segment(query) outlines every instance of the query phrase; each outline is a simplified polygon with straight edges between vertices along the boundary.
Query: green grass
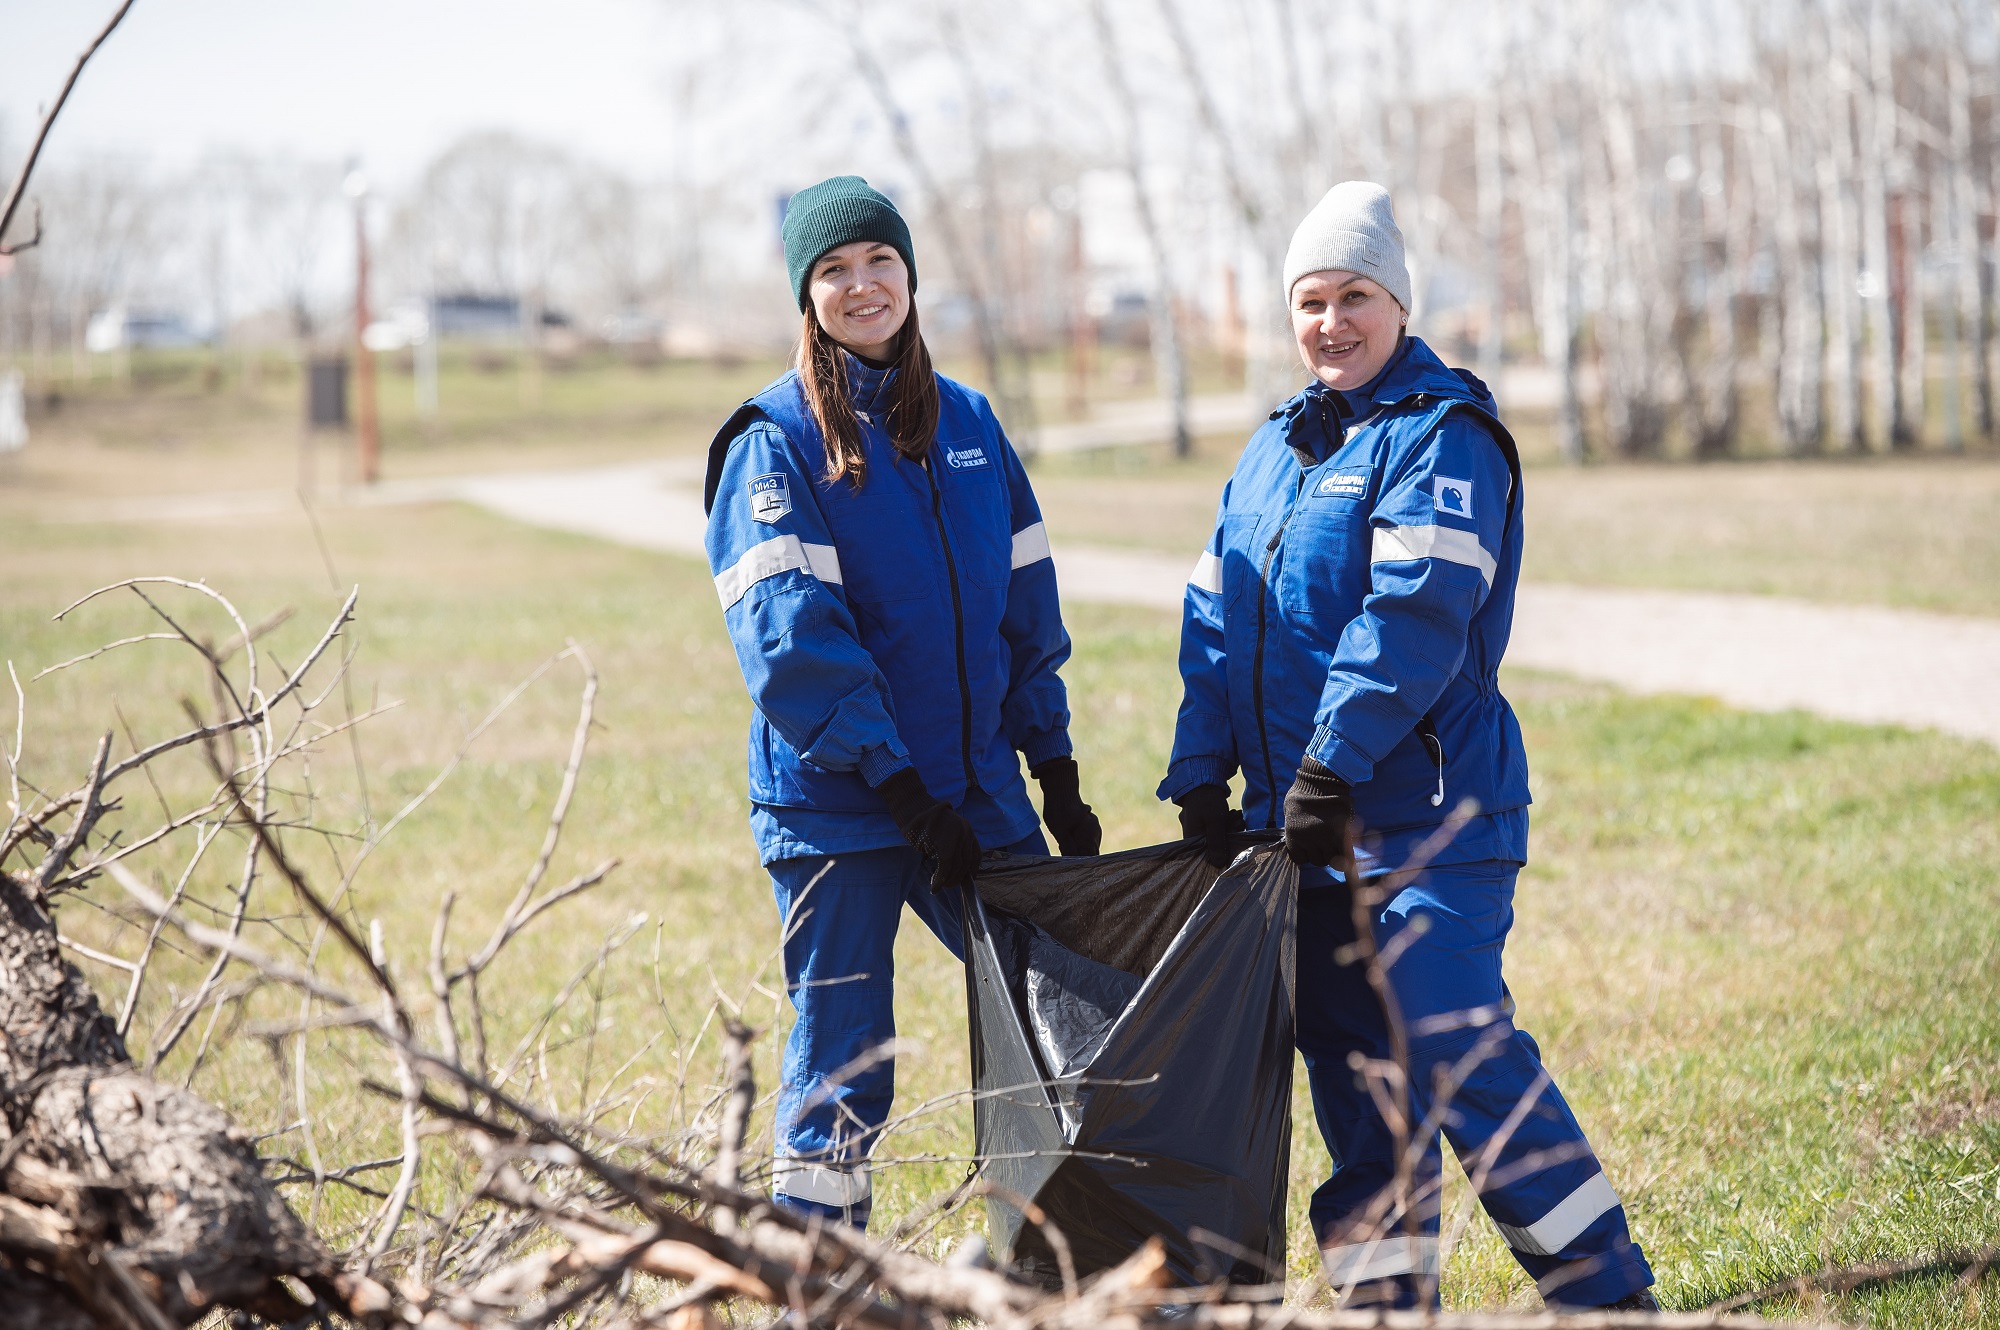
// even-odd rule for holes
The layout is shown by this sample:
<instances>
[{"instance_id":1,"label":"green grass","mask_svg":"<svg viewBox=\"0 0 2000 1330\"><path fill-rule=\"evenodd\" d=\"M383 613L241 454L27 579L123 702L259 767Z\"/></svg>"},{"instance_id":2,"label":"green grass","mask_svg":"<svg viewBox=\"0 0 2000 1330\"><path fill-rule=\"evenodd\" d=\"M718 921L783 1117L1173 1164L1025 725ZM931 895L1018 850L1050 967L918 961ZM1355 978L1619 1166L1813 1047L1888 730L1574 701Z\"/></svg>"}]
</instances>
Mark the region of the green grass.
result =
<instances>
[{"instance_id":1,"label":"green grass","mask_svg":"<svg viewBox=\"0 0 2000 1330\"><path fill-rule=\"evenodd\" d=\"M1523 878L1509 964L1524 1026L1536 1034L1619 1187L1672 1305L1693 1306L1834 1260L1916 1256L2000 1239L2000 757L1973 743L1785 716L1743 716L1700 701L1632 698L1551 678L1510 675L1536 774L1534 861ZM423 786L497 697L571 637L588 649L604 680L597 730L556 879L613 854L624 861L608 883L542 922L485 991L499 1047L635 912L649 919L550 1031L549 1073L561 1102L574 1105L587 1054L594 1080L657 1037L634 1071L656 1082L637 1119L658 1126L674 1121L672 1048L689 1046L717 992L752 996L760 1086L771 1087L784 1021L767 989L777 921L742 818L744 697L704 568L446 508L326 514L326 545L340 585L363 584L354 700L405 702L359 733L376 817ZM243 527L0 525L0 652L27 676L66 655L146 626L137 601L93 606L61 625L46 616L81 591L121 576L166 572L224 587L254 620L284 605L300 612L259 647L293 663L340 598L302 521L272 518ZM356 914L381 919L396 972L418 991L435 905L447 887L460 894L453 952L476 946L534 854L573 724L577 675L560 668L476 745L456 779L395 835L357 884ZM1086 787L1114 847L1173 837L1172 812L1152 800L1178 695L1170 617L1096 607L1073 622L1078 654L1068 670ZM182 695L207 696L170 645L149 642L30 685L25 770L52 789L75 783L117 706L142 740L175 724ZM951 958L914 922L899 941L899 1023L926 1051L901 1064L903 1104L966 1084L962 981ZM391 1152L391 1116L354 1083L386 1069L351 1040L313 1064L324 1150L350 1160ZM1831 1312L1878 1325L2000 1325L2000 1291L1990 1277L1975 1299L1928 1275L1831 1301ZM258 1040L223 1042L194 1081L258 1132L290 1120ZM1446 1270L1451 1305L1534 1301L1489 1226L1476 1218ZM1293 1165L1291 1267L1311 1268L1303 1204L1326 1164L1301 1093ZM885 1221L962 1176L962 1163L891 1168L879 1185ZM312 764L323 817L358 817L352 752L334 740ZM963 1155L971 1114L954 1103L893 1144L897 1154ZM100 886L62 908L62 927L88 942L116 939L115 890ZM366 1200L333 1192L317 1220L334 1233L366 1214ZM175 959L141 1012L145 1030L195 966ZM295 908L268 882L257 907L296 934ZM351 846L301 847L318 881ZM194 789L199 774L188 763L162 773L170 799ZM153 798L143 785L124 792L135 823ZM261 1020L294 1009L265 996L249 1004ZM965 1215L937 1235L939 1247L977 1218ZM166 1066L188 1073L194 1038Z\"/></svg>"},{"instance_id":2,"label":"green grass","mask_svg":"<svg viewBox=\"0 0 2000 1330\"><path fill-rule=\"evenodd\" d=\"M1785 595L1838 603L1857 602L2000 616L2000 456L1989 451L1963 457L1570 468L1531 465L1525 475L1527 534L1522 573L1527 579L1607 586L1665 587ZM1220 494L1242 440L1201 439L1194 459L1176 463L1159 448L1133 448L1046 459L1036 473L1038 494L1055 540L1158 550L1193 559L1211 533Z\"/></svg>"},{"instance_id":3,"label":"green grass","mask_svg":"<svg viewBox=\"0 0 2000 1330\"><path fill-rule=\"evenodd\" d=\"M2000 616L2000 451L1976 446L1967 455L1566 468L1537 461L1547 450L1528 449L1526 577L1591 585L1699 588ZM443 362L438 419L417 419L412 378L398 356L382 356L383 469L389 479L493 470L583 465L699 452L732 406L782 369L778 359L728 364L676 361L647 364L599 351L552 363L534 376L506 356L454 350ZM225 489L289 489L297 483L301 389L296 369L280 359L210 361L204 352L138 356L130 378L51 379L64 404L33 419L34 440L24 453L0 459L0 515L24 501L35 511L82 515L97 497ZM1209 536L1220 491L1245 436L1198 439L1194 458L1174 462L1159 445L1041 458L1034 466L1037 491L1057 543L1123 545L1192 558ZM1150 392L1136 355L1113 347L1090 388L1094 401ZM1044 420L1064 420L1067 382L1057 358L1034 367L1038 409ZM320 441L320 483L330 485L349 464L337 436ZM1200 391L1228 387L1209 356L1198 364ZM953 362L946 368L977 382L976 366ZM1524 412L1523 438L1540 427Z\"/></svg>"}]
</instances>

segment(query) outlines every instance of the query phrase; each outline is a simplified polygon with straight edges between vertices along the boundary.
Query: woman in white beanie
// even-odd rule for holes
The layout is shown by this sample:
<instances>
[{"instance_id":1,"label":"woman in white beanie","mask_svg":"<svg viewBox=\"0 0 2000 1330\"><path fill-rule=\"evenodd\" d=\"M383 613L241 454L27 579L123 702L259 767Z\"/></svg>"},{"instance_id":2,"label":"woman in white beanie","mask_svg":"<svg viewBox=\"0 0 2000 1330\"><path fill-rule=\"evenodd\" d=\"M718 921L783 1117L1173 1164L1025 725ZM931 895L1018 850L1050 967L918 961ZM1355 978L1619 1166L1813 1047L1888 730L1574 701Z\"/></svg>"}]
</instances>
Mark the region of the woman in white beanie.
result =
<instances>
[{"instance_id":1,"label":"woman in white beanie","mask_svg":"<svg viewBox=\"0 0 2000 1330\"><path fill-rule=\"evenodd\" d=\"M1411 284L1388 193L1359 180L1334 187L1297 228L1284 263L1285 294L1300 355L1314 380L1253 435L1224 491L1214 533L1187 585L1181 653L1184 696L1161 798L1175 801L1186 833L1207 840L1212 862L1227 863L1235 828L1279 829L1302 872L1297 961L1297 1033L1333 1170L1310 1207L1328 1278L1358 1301L1436 1304L1439 1150L1434 1126L1405 1207L1382 1209L1397 1197L1395 1135L1354 1067L1392 1057L1390 1027L1353 947L1364 918L1378 950L1397 955L1388 977L1408 1045L1414 1122L1437 1122L1483 1190L1481 1200L1550 1306L1652 1308L1652 1273L1629 1231L1620 1201L1515 1013L1500 967L1516 875L1526 861L1529 793L1520 730L1496 679L1510 629L1523 538L1518 455L1485 386L1407 333ZM1460 1083L1445 1114L1433 1100L1442 1073ZM1229 808L1229 779L1243 776L1241 812Z\"/></svg>"}]
</instances>

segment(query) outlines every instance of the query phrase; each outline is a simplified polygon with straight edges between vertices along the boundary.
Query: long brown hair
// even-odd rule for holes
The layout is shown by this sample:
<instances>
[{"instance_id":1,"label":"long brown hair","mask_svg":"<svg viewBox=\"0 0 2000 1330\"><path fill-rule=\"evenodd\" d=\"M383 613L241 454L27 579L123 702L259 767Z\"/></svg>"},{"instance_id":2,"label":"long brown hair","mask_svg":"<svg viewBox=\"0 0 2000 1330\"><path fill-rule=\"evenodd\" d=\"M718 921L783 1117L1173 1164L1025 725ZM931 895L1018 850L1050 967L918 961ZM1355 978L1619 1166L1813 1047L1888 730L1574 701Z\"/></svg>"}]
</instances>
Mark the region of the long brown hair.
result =
<instances>
[{"instance_id":1,"label":"long brown hair","mask_svg":"<svg viewBox=\"0 0 2000 1330\"><path fill-rule=\"evenodd\" d=\"M822 435L826 456L825 480L830 484L846 476L857 491L866 483L866 461L841 346L822 328L814 310L807 309L796 363L806 403ZM913 460L923 460L937 431L939 398L933 365L921 333L914 303L898 335L885 429L900 454Z\"/></svg>"}]
</instances>

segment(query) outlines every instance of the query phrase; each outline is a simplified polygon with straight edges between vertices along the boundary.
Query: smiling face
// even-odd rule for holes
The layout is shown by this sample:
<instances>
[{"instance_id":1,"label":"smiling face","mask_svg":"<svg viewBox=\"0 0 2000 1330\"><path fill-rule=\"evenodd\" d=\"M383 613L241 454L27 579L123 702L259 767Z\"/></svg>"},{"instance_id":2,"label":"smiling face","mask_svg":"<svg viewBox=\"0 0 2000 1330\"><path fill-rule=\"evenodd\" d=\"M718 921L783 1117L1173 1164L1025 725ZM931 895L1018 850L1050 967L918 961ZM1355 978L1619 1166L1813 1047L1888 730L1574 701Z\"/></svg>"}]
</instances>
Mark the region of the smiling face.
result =
<instances>
[{"instance_id":1,"label":"smiling face","mask_svg":"<svg viewBox=\"0 0 2000 1330\"><path fill-rule=\"evenodd\" d=\"M822 329L851 354L878 361L890 359L894 340L906 321L910 307L909 271L900 253L891 245L861 240L832 249L815 261L807 292Z\"/></svg>"},{"instance_id":2,"label":"smiling face","mask_svg":"<svg viewBox=\"0 0 2000 1330\"><path fill-rule=\"evenodd\" d=\"M1372 279L1348 271L1330 270L1306 274L1291 287L1290 312L1295 338L1305 365L1323 385L1339 390L1362 388L1380 372L1398 345L1406 314L1393 296Z\"/></svg>"}]
</instances>

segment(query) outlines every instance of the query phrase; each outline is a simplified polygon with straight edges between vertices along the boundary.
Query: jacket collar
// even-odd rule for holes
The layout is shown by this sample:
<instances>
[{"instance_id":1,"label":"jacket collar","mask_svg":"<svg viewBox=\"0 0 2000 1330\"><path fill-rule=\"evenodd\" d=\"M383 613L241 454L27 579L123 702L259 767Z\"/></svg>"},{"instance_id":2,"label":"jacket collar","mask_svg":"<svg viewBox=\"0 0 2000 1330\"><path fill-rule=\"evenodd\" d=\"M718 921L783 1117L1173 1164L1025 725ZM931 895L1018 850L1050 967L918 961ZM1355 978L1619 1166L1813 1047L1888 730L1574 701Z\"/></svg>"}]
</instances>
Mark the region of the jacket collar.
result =
<instances>
[{"instance_id":1,"label":"jacket collar","mask_svg":"<svg viewBox=\"0 0 2000 1330\"><path fill-rule=\"evenodd\" d=\"M1292 422L1290 443L1304 465L1315 465L1336 450L1347 429L1383 409L1420 395L1466 401L1493 413L1496 409L1486 385L1468 372L1447 367L1419 336L1405 335L1400 346L1373 380L1357 390L1334 391L1315 380L1271 415L1273 420L1284 416ZM1319 428L1301 428L1307 420L1316 418Z\"/></svg>"},{"instance_id":2,"label":"jacket collar","mask_svg":"<svg viewBox=\"0 0 2000 1330\"><path fill-rule=\"evenodd\" d=\"M888 408L887 393L896 373L894 366L878 368L843 350L840 356L847 372L851 399L856 411L873 419Z\"/></svg>"}]
</instances>

